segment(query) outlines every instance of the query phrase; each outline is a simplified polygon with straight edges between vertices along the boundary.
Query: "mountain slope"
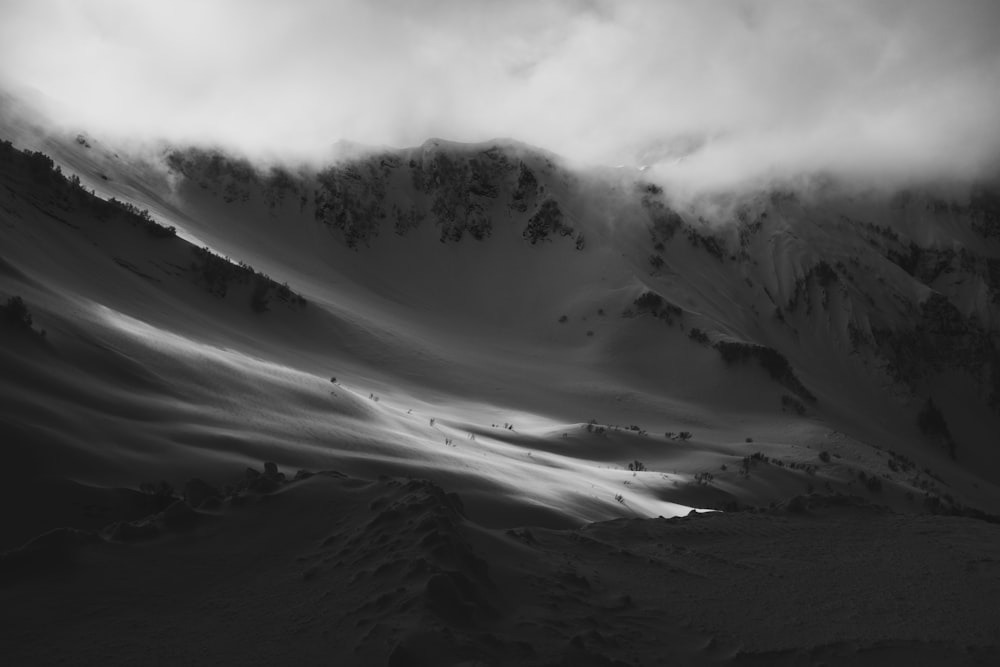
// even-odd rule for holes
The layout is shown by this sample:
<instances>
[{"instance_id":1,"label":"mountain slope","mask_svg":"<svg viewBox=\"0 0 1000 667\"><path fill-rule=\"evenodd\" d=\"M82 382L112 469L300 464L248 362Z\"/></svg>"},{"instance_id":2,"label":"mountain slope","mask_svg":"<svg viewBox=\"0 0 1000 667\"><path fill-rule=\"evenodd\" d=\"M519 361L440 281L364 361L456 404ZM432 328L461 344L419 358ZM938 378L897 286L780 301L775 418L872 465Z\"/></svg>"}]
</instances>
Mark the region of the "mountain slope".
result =
<instances>
[{"instance_id":1,"label":"mountain slope","mask_svg":"<svg viewBox=\"0 0 1000 667\"><path fill-rule=\"evenodd\" d=\"M172 153L168 160L181 176L173 192L210 224L196 229L245 253L268 244L268 239L323 225L357 255L326 247L308 275L321 275L333 265L379 295L413 307L409 322L430 309L434 322L457 310L468 321L519 329L510 322L531 323L533 337L547 315L580 303L580 318L635 309L630 302L648 290L661 297L682 328L693 325L708 332L711 343L727 340L775 348L802 373L819 375L814 384L833 383L835 397L843 397L845 384L867 395L841 410L841 419L874 406L873 416L896 412L895 431L907 422L909 439L924 398L965 396L945 410L959 412L963 433L973 468L996 462L990 445L1000 423L996 421L998 261L996 197L977 189L964 205L923 193L841 193L834 186L808 195L775 193L739 198L713 220L672 208L662 191L626 175L572 174L543 155L532 160L523 147L499 143L463 148L433 140L419 149L377 155L313 175L302 173L298 186L299 216L264 210L270 186L247 162L232 168L221 155ZM546 210L559 218L551 243L538 250L531 241ZM448 245L469 226L489 230L463 244L461 253L427 247L433 237ZM284 268L313 260L317 247L297 247ZM902 412L891 394L911 396ZM669 356L669 345L659 345L655 357ZM454 273L436 272L427 265L452 267ZM353 219L365 220L367 227L350 226ZM964 377L946 377L952 368ZM385 239L391 224L396 238Z\"/></svg>"},{"instance_id":2,"label":"mountain slope","mask_svg":"<svg viewBox=\"0 0 1000 667\"><path fill-rule=\"evenodd\" d=\"M992 483L996 474L995 350L996 248L986 207L932 209L927 196L898 197L770 194L742 197L714 222L674 206L660 189L627 173L573 173L551 157L507 141L469 147L436 140L415 149L367 154L324 168L262 168L214 152L172 150L155 161L129 161L85 137L53 145L90 183L152 212L152 218L289 284L262 297L268 312L253 312L251 283L204 266L211 254L163 248L179 240L125 242L117 231L90 238L107 271L79 271L65 256L83 257L69 240L62 255L40 245L11 246L6 258L50 287L54 280L112 311L91 307L93 325L113 329L144 350L150 340L193 359L218 357L255 381L274 364L311 412L278 403L284 417L264 409L250 432L273 445L237 445L238 451L313 452L288 461L319 468L351 459L363 474L385 455L406 469L430 463L443 482L466 477L469 456L499 456L518 469L531 450L550 451L566 469L556 486L575 488L577 510L556 487L534 490L542 507L580 519L620 512L613 479L599 469L638 458L664 476L647 491L623 495L637 511L669 512L654 499L696 496L715 506L735 498L756 501L791 488L816 488L808 474L757 490L734 472L743 457L758 450L812 467L818 451L857 439L850 458L863 471L875 444L947 477L952 493L985 507L996 501L970 475ZM335 375L357 404L330 408L361 419L346 433L322 421L328 376ZM268 404L258 393L213 409L213 427L246 444L244 404ZM474 452L445 451L459 469L446 472L437 453L421 464L413 443L470 441L477 436ZM252 382L219 369L210 381L194 374L163 390L213 402L198 385ZM947 432L919 433L917 416L929 395L943 411ZM882 469L903 496L930 482ZM674 471L688 478L711 471L717 480L675 493ZM849 468L822 475L831 488L857 484ZM591 420L629 428L597 436L583 427ZM303 294L308 308L283 303L278 292ZM476 465L472 478L509 487ZM390 446L379 429L408 434ZM54 214L36 201L33 210L55 224ZM179 280L192 260L202 275ZM594 483L594 474L605 491L580 493ZM165 360L159 379L177 374ZM662 437L692 431L692 441ZM528 462L533 475L552 467ZM952 242L925 238L929 228Z\"/></svg>"},{"instance_id":3,"label":"mountain slope","mask_svg":"<svg viewBox=\"0 0 1000 667\"><path fill-rule=\"evenodd\" d=\"M332 165L267 167L201 149L124 152L90 137L27 131L13 135L45 154L0 147L0 436L9 474L0 488L0 651L15 663L335 661L339 664L659 664L667 655L684 664L994 664L999 627L986 606L997 584L997 265L996 202L985 189L959 202L927 193L844 193L831 186L795 193L767 192L683 205L634 172L570 170L550 155L508 141L466 146L435 140L413 150L358 152Z\"/></svg>"}]
</instances>

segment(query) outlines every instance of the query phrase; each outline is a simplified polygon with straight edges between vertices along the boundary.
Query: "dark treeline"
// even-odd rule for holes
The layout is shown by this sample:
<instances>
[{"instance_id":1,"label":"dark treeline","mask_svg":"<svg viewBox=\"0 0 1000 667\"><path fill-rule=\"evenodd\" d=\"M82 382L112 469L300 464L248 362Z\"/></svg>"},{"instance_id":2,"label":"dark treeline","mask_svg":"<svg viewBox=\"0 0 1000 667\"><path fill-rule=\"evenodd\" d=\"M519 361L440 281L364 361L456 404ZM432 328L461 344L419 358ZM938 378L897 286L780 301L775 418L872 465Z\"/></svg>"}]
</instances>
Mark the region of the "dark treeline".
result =
<instances>
[{"instance_id":1,"label":"dark treeline","mask_svg":"<svg viewBox=\"0 0 1000 667\"><path fill-rule=\"evenodd\" d=\"M84 187L77 175L66 176L50 157L42 152L18 149L9 141L0 141L0 170L23 183L26 191L44 195L45 200L63 211L81 211L101 222L125 223L141 229L155 238L170 239L176 236L176 227L163 225L154 220L149 211L114 198L103 199ZM231 283L242 284L253 283L250 307L259 313L267 311L271 295L287 303L304 306L307 300L291 290L287 284L279 283L243 262L236 263L214 254L206 248L192 246L193 260L190 267L194 273L195 282L211 293L224 298Z\"/></svg>"},{"instance_id":2,"label":"dark treeline","mask_svg":"<svg viewBox=\"0 0 1000 667\"><path fill-rule=\"evenodd\" d=\"M172 226L161 225L153 219L148 210L139 208L132 204L112 198L106 200L99 197L93 192L85 189L78 176L74 174L67 177L48 155L38 151L19 150L9 141L0 141L0 165L7 169L24 175L32 185L45 189L57 195L66 203L71 204L92 214L99 220L122 219L134 225L140 226L154 237L170 238L176 235L176 229Z\"/></svg>"}]
</instances>

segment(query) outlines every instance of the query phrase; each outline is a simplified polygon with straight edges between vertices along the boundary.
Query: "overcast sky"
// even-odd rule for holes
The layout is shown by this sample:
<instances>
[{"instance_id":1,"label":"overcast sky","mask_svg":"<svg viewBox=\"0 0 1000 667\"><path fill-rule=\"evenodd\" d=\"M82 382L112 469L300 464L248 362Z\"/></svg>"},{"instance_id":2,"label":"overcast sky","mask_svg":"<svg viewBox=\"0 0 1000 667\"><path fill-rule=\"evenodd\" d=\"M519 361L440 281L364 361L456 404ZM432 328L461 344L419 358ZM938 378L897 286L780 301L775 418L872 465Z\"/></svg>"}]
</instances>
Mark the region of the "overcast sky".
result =
<instances>
[{"instance_id":1,"label":"overcast sky","mask_svg":"<svg viewBox=\"0 0 1000 667\"><path fill-rule=\"evenodd\" d=\"M0 81L32 87L55 102L53 114L93 132L230 144L251 152L263 150L322 152L338 139L399 146L418 144L430 136L469 141L508 136L581 160L613 164L656 162L676 178L721 185L740 179L823 170L863 177L897 178L975 175L1000 156L1000 0L759 0L576 0L0 0Z\"/></svg>"}]
</instances>

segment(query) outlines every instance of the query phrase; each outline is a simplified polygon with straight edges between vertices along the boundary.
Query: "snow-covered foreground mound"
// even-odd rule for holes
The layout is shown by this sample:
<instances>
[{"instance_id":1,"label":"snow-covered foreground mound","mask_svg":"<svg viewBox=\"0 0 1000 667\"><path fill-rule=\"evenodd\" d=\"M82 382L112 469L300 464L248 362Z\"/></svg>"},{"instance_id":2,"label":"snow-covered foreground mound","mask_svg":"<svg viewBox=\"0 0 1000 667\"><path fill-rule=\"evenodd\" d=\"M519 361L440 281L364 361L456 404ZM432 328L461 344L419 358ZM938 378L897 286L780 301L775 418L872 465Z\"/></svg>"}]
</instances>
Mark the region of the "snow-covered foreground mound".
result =
<instances>
[{"instance_id":1,"label":"snow-covered foreground mound","mask_svg":"<svg viewBox=\"0 0 1000 667\"><path fill-rule=\"evenodd\" d=\"M372 482L334 473L299 473L289 482L278 468L250 469L224 492L194 480L185 486L186 501L113 490L89 491L90 510L112 523L102 532L57 529L0 558L4 656L12 664L104 663L416 665L497 664L526 665L735 664L995 664L998 654L993 600L1000 589L1000 546L995 525L971 519L893 514L842 496L797 500L789 506L762 512L698 515L677 519L618 520L571 530L484 528L465 517L461 498L427 482L384 477ZM158 504L163 508L141 520L125 521L123 515Z\"/></svg>"}]
</instances>

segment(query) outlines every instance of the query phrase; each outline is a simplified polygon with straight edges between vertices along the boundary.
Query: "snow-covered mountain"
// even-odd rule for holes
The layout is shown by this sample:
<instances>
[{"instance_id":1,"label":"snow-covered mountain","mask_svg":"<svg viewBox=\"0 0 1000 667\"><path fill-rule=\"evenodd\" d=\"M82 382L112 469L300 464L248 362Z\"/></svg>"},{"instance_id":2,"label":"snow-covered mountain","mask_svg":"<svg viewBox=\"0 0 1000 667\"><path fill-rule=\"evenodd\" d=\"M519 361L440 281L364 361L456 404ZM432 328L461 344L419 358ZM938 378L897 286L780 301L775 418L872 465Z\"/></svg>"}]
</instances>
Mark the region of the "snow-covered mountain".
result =
<instances>
[{"instance_id":1,"label":"snow-covered mountain","mask_svg":"<svg viewBox=\"0 0 1000 667\"><path fill-rule=\"evenodd\" d=\"M1000 358L997 353L1000 250L1000 206L994 191L983 188L942 198L926 191L850 193L829 183L802 193L777 190L678 204L636 170L570 170L557 157L508 140L468 146L435 139L413 149L368 151L322 166L260 166L212 150L165 148L142 159L125 157L82 135L44 144L64 168L103 195L116 197L213 252L148 239L140 250L113 233L93 251L111 253L108 275L71 264L44 247L8 246L5 262L51 289L57 280L27 259L43 251L70 272L77 294L108 310L104 319L131 318L165 336L183 335L192 345L239 346L244 354L323 379L335 374L345 391L382 398L376 409L409 410L433 395L437 421L459 418L458 432L437 440L489 436L495 423L525 426L519 414L529 414L537 436L572 461L577 450L561 443L585 436L588 421L619 426L666 446L666 432L690 431L692 451L721 446L731 457L767 446L797 448L803 430L810 445L825 449L821 432L894 451L927 467L996 483ZM215 260L214 253L242 262L276 281L268 287ZM596 446L599 461L621 465L633 459L610 442ZM919 490L919 480L887 469L889 481L902 492ZM652 469L674 470L651 443L644 462ZM154 294L139 307L121 280ZM741 492L718 480L727 502ZM464 402L476 405L473 414L449 409ZM174 281L201 293L177 295ZM683 471L719 473L719 464ZM509 446L510 429L501 429L498 442Z\"/></svg>"},{"instance_id":2,"label":"snow-covered mountain","mask_svg":"<svg viewBox=\"0 0 1000 667\"><path fill-rule=\"evenodd\" d=\"M996 187L864 191L832 183L679 201L637 169L572 169L556 156L510 140L463 145L434 138L416 148L357 150L324 164L264 164L206 149L114 147L86 134L49 132L12 120L0 156L0 299L4 304L0 428L7 463L20 472L4 494L34 509L12 515L0 539L0 575L49 543L16 549L42 531L64 527L117 544L171 532L169 488L195 476L226 501L285 488L294 507L308 507L313 493L352 499L351 482L288 480L296 470L335 470L359 479L390 475L426 478L463 498L458 510L433 486L425 490L454 533L526 525L562 528L619 517L685 516L691 509L834 506L849 495L902 512L986 515L1000 512L1000 199ZM462 570L461 596L478 598L489 577L427 556L438 567ZM398 492L384 480L362 492L373 513ZM234 484L232 473L262 461L274 462ZM535 539L516 533L517 550ZM430 520L422 503L413 520Z\"/></svg>"}]
</instances>

